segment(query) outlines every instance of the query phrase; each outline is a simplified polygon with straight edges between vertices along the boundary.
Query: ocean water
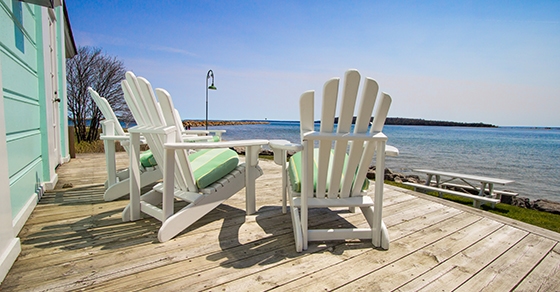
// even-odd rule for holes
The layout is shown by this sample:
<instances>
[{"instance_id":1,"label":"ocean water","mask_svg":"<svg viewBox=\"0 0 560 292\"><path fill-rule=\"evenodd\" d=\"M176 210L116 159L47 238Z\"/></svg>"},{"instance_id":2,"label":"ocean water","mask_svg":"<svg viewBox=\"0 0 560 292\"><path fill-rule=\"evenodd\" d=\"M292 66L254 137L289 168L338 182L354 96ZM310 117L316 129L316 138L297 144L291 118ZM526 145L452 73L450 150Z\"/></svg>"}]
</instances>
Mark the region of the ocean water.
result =
<instances>
[{"instance_id":1,"label":"ocean water","mask_svg":"<svg viewBox=\"0 0 560 292\"><path fill-rule=\"evenodd\" d=\"M508 179L516 182L503 186L496 186L496 189L515 191L521 196L537 199L547 199L560 201L560 135L560 129L552 129L517 127L482 128L416 126L393 126L389 125L384 127L384 132L388 137L388 144L398 147L400 153L399 157L387 157L386 164L391 170L413 175L412 169L422 168ZM299 122L270 121L270 124L224 126L215 128L228 130L224 135L224 140L251 139L255 138L268 139L284 139L294 142L300 142Z\"/></svg>"}]
</instances>

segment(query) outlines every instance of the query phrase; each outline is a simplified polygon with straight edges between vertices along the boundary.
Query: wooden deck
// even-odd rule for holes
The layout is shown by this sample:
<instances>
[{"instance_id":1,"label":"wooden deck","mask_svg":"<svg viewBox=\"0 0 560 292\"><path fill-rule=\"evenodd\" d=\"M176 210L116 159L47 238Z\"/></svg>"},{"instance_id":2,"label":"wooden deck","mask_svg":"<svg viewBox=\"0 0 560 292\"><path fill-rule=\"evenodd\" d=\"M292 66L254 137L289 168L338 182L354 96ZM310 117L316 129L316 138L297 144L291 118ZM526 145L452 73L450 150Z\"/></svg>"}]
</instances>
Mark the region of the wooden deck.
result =
<instances>
[{"instance_id":1,"label":"wooden deck","mask_svg":"<svg viewBox=\"0 0 560 292\"><path fill-rule=\"evenodd\" d=\"M267 290L300 291L336 290L347 291L418 291L480 291L560 291L560 234L426 195L388 186L385 193L384 219L392 238L389 251L373 249L368 241L312 243L306 252L295 253L290 215L281 213L280 182L280 168L269 161L260 161L265 173L257 182L257 215L245 216L243 190L174 239L165 243L157 242L156 233L160 223L154 219L123 223L119 214L128 201L103 202L104 157L100 154L82 155L59 168L60 181L58 186L71 181L75 188L57 190L46 193L19 235L22 243L22 252L0 287L1 291L58 291L81 290L124 291L148 290L161 291L260 291ZM361 225L365 223L361 215L334 210L313 210L310 214L311 225ZM126 160L121 152L119 165L126 165ZM91 168L93 160L98 164Z\"/></svg>"}]
</instances>

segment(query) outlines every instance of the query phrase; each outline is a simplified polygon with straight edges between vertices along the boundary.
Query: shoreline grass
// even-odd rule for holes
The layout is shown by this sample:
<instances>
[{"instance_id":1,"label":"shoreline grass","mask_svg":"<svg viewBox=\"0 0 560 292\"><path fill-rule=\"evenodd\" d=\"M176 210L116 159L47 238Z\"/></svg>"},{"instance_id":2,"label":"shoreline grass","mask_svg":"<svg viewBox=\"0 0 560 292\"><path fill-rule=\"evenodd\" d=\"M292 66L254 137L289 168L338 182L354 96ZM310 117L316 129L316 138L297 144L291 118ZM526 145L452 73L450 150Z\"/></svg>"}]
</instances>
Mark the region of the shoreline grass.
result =
<instances>
[{"instance_id":1,"label":"shoreline grass","mask_svg":"<svg viewBox=\"0 0 560 292\"><path fill-rule=\"evenodd\" d=\"M536 210L519 207L502 203L498 203L493 209L487 204L482 205L481 209L489 212L495 214L513 219L533 225L560 233L560 215ZM473 200L458 196L448 194L444 194L443 199L455 202L464 205L472 207ZM391 181L385 181L386 184L410 190L414 189L413 187ZM438 193L434 191L424 193L439 198Z\"/></svg>"}]
</instances>

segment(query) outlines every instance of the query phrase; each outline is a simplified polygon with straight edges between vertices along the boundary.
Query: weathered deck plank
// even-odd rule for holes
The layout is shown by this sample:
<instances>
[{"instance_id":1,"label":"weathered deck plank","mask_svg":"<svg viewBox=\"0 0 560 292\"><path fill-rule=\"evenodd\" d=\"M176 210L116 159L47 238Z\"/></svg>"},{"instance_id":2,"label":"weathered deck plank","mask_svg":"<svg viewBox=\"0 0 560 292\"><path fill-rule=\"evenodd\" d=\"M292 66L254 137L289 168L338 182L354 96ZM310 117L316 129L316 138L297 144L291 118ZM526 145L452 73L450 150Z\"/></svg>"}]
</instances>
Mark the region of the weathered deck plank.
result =
<instances>
[{"instance_id":1,"label":"weathered deck plank","mask_svg":"<svg viewBox=\"0 0 560 292\"><path fill-rule=\"evenodd\" d=\"M560 244L556 243L554 248L531 272L515 289L515 291L560 291Z\"/></svg>"},{"instance_id":2,"label":"weathered deck plank","mask_svg":"<svg viewBox=\"0 0 560 292\"><path fill-rule=\"evenodd\" d=\"M279 291L285 291L332 290L354 281L360 278L374 270L382 268L389 265L393 262L439 239L465 227L482 218L462 213L458 215L406 236L392 241L388 251L381 251L373 249L361 249L359 254L337 265L333 265L314 274L302 277L283 286L279 287ZM372 286L371 289L375 290L375 286Z\"/></svg>"},{"instance_id":3,"label":"weathered deck plank","mask_svg":"<svg viewBox=\"0 0 560 292\"><path fill-rule=\"evenodd\" d=\"M354 291L367 290L367 287L378 287L382 290L393 290L402 286L413 278L424 282L424 278L416 278L424 273L441 264L451 257L462 251L466 248L476 243L481 239L491 234L501 226L499 223L485 219L476 222L435 242L404 257L393 263L388 267L379 271L375 271L341 288L342 291ZM402 291L414 291L420 287L403 287Z\"/></svg>"},{"instance_id":4,"label":"weathered deck plank","mask_svg":"<svg viewBox=\"0 0 560 292\"><path fill-rule=\"evenodd\" d=\"M324 268L335 265L349 258L357 256L364 252L364 247L368 246L369 242L357 242L351 247L347 247L346 244L340 244L333 246L329 246L319 252L314 252L313 256L306 260L302 259L295 262L284 263L274 268L270 268L258 273L253 273L213 288L212 290L225 290L234 291L238 290L259 291L278 287L305 275L313 275L317 277L319 271ZM404 217L402 222L396 225L390 227L390 237L395 240L402 237L408 233L412 233L422 229L427 226L444 220L446 216L450 216L450 213L441 213L440 216L420 217L410 220ZM330 256L336 255L335 260ZM279 269L284 272L279 273ZM311 267L306 266L311 264ZM414 227L416 230L412 231Z\"/></svg>"},{"instance_id":5,"label":"weathered deck plank","mask_svg":"<svg viewBox=\"0 0 560 292\"><path fill-rule=\"evenodd\" d=\"M516 289L520 291L557 290L560 286L560 235L508 219L503 220L485 212L390 186L386 187L383 216L392 242L388 251L373 249L369 241L311 243L308 251L295 253L290 215L281 213L280 183L280 168L269 161L260 161L265 173L257 182L257 215L245 216L245 192L238 193L169 242L157 243L158 221L152 218L131 222L122 222L120 213L127 203L126 199L109 202L103 202L103 164L90 169L86 159L100 159L100 155L89 155L60 167L59 174L62 182L75 184L73 189L56 190L45 194L20 234L22 253L0 287L1 291L136 290L244 291L281 290L399 290L434 289L447 290L458 288L463 291ZM310 226L365 226L365 221L359 211L351 213L346 210L313 209L310 213ZM119 154L120 168L127 164L122 162L124 155Z\"/></svg>"},{"instance_id":6,"label":"weathered deck plank","mask_svg":"<svg viewBox=\"0 0 560 292\"><path fill-rule=\"evenodd\" d=\"M463 233L449 238L427 248L418 255L420 257L432 257L435 264L417 273L413 280L398 288L402 291L420 290L431 291L439 288L446 291L454 289L454 285L459 285L463 282L459 278L471 272L473 267L483 265L486 261L490 261L504 250L508 248L508 240L513 241L517 240L526 234L522 231L505 226L496 225L492 222L493 225L484 228L478 224L470 226L470 228L465 229ZM442 287L436 286L443 283Z\"/></svg>"},{"instance_id":7,"label":"weathered deck plank","mask_svg":"<svg viewBox=\"0 0 560 292\"><path fill-rule=\"evenodd\" d=\"M491 264L485 268L481 270L467 282L460 286L457 291L510 291L518 285L521 279L530 272L532 268L538 264L546 255L550 253L555 244L554 241L541 237L536 236L533 234L529 234Z\"/></svg>"}]
</instances>

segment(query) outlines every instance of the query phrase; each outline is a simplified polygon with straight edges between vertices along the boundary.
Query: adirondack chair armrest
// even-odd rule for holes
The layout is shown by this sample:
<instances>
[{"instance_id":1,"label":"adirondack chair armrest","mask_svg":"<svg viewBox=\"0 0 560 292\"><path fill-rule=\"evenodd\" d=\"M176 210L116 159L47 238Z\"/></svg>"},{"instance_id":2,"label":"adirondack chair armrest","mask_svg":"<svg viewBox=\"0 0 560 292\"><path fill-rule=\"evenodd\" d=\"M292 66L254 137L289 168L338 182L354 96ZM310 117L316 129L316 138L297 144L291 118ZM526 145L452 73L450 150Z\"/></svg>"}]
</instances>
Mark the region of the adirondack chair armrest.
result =
<instances>
[{"instance_id":1,"label":"adirondack chair armrest","mask_svg":"<svg viewBox=\"0 0 560 292\"><path fill-rule=\"evenodd\" d=\"M203 142L183 143L179 142L171 143L165 143L163 148L170 149L202 149L221 148L244 147L258 146L267 145L270 141L263 139L250 139L248 140L221 141L219 142Z\"/></svg>"},{"instance_id":2,"label":"adirondack chair armrest","mask_svg":"<svg viewBox=\"0 0 560 292\"><path fill-rule=\"evenodd\" d=\"M184 130L183 129L182 134L190 134L194 135L205 134L205 135L210 134L210 131L204 130Z\"/></svg>"},{"instance_id":3,"label":"adirondack chair armrest","mask_svg":"<svg viewBox=\"0 0 560 292\"><path fill-rule=\"evenodd\" d=\"M176 128L173 126L166 126L152 127L140 126L136 126L131 128L127 131L130 133L136 133L143 134L141 133L152 134L170 134L175 132Z\"/></svg>"},{"instance_id":4,"label":"adirondack chair armrest","mask_svg":"<svg viewBox=\"0 0 560 292\"><path fill-rule=\"evenodd\" d=\"M130 137L129 135L121 136L109 136L103 135L99 138L102 140L119 141L122 146L126 146L130 145ZM146 145L147 143L145 137L141 136L140 139L140 145Z\"/></svg>"},{"instance_id":5,"label":"adirondack chair armrest","mask_svg":"<svg viewBox=\"0 0 560 292\"><path fill-rule=\"evenodd\" d=\"M117 136L101 135L100 138L102 140L122 141L127 141L131 138L128 135L124 136Z\"/></svg>"},{"instance_id":6,"label":"adirondack chair armrest","mask_svg":"<svg viewBox=\"0 0 560 292\"><path fill-rule=\"evenodd\" d=\"M298 152L304 149L302 145L297 143L293 143L287 140L269 140L269 146L272 150L274 155L274 159L275 163L279 165L283 165L287 159L287 151L291 151Z\"/></svg>"},{"instance_id":7,"label":"adirondack chair armrest","mask_svg":"<svg viewBox=\"0 0 560 292\"><path fill-rule=\"evenodd\" d=\"M102 133L109 136L113 136L116 135L115 130L115 122L111 120L106 120L108 119L101 121L100 123L102 127Z\"/></svg>"},{"instance_id":8,"label":"adirondack chair armrest","mask_svg":"<svg viewBox=\"0 0 560 292\"><path fill-rule=\"evenodd\" d=\"M224 133L226 133L226 130L207 130L211 133L215 133L213 134L220 136Z\"/></svg>"},{"instance_id":9,"label":"adirondack chair armrest","mask_svg":"<svg viewBox=\"0 0 560 292\"><path fill-rule=\"evenodd\" d=\"M189 134L191 135L185 135L183 132L182 139L185 142L202 142L213 141L213 136L202 135L202 136L195 135Z\"/></svg>"},{"instance_id":10,"label":"adirondack chair armrest","mask_svg":"<svg viewBox=\"0 0 560 292\"><path fill-rule=\"evenodd\" d=\"M219 136L220 136L227 131L225 130L183 130L182 133L185 134L210 134L212 133Z\"/></svg>"},{"instance_id":11,"label":"adirondack chair armrest","mask_svg":"<svg viewBox=\"0 0 560 292\"><path fill-rule=\"evenodd\" d=\"M245 155L246 163L251 166L254 166L258 164L258 155L260 151L258 151L263 145L267 145L269 142L268 140L260 139L253 139L249 140L222 141L218 142L199 142L167 143L163 144L165 149L173 149L177 150L182 149L203 149L222 148L245 147Z\"/></svg>"},{"instance_id":12,"label":"adirondack chair armrest","mask_svg":"<svg viewBox=\"0 0 560 292\"><path fill-rule=\"evenodd\" d=\"M222 139L222 136L224 132L225 134L226 130L211 130L209 131L215 135L215 136L219 137L219 141L223 140Z\"/></svg>"},{"instance_id":13,"label":"adirondack chair armrest","mask_svg":"<svg viewBox=\"0 0 560 292\"><path fill-rule=\"evenodd\" d=\"M181 134L186 135L185 140L191 141L195 141L212 140L213 142L214 136L215 136L219 138L218 141L221 141L222 134L226 132L226 130L183 130Z\"/></svg>"},{"instance_id":14,"label":"adirondack chair armrest","mask_svg":"<svg viewBox=\"0 0 560 292\"><path fill-rule=\"evenodd\" d=\"M399 150L395 146L387 145L385 150L386 156L390 156L395 157L399 155Z\"/></svg>"}]
</instances>

